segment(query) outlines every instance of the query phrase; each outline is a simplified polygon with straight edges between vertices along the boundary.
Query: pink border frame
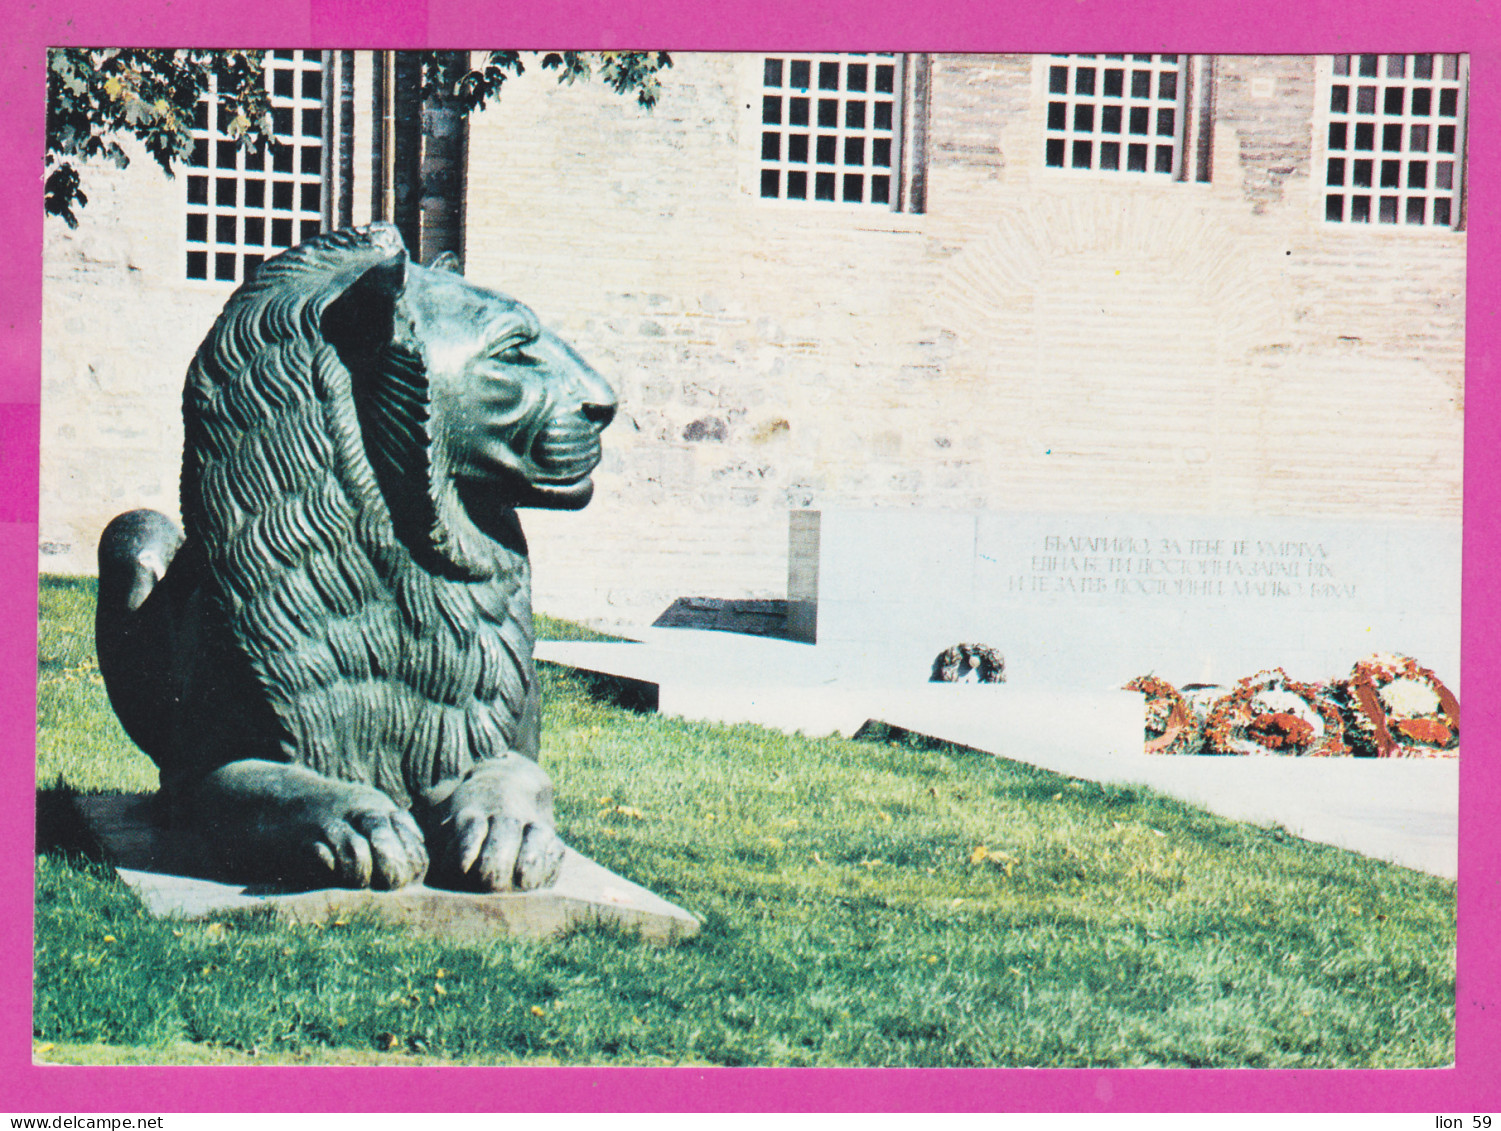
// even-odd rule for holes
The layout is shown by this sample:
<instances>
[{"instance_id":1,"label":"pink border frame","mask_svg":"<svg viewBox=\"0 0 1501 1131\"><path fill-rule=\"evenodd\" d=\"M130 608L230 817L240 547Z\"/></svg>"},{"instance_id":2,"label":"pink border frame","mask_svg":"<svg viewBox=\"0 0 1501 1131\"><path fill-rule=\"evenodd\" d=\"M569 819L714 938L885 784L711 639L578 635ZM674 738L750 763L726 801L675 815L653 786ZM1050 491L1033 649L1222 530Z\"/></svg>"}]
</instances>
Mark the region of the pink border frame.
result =
<instances>
[{"instance_id":1,"label":"pink border frame","mask_svg":"<svg viewBox=\"0 0 1501 1131\"><path fill-rule=\"evenodd\" d=\"M0 795L10 799L0 832L0 1071L7 1109L15 1112L316 1111L517 1111L871 1110L1484 1112L1501 1106L1501 1013L1495 940L1501 937L1501 843L1493 817L1501 808L1501 774L1490 761L1501 723L1490 689L1501 676L1501 647L1487 630L1501 610L1488 561L1501 549L1496 462L1488 454L1501 437L1497 389L1498 228L1492 211L1501 179L1501 150L1484 143L1470 146L1464 634L1466 757L1462 760L1457 1067L1424 1071L963 1070L278 1068L36 1068L30 1061L31 948L37 457L40 331L41 165L44 48L53 44L393 47L498 45L520 47L723 49L767 47L1031 51L1143 49L1233 53L1453 50L1471 53L1470 137L1501 137L1498 29L1494 4L1439 5L1404 2L1272 4L1250 0L1073 0L1069 3L883 0L747 5L729 0L558 0L519 5L499 0L427 0L396 6L373 0L260 0L252 5L160 0L40 0L8 5L7 44L0 51L0 137L14 173L0 185L0 228L10 236L0 267L5 316L0 322L0 621L7 644L0 652Z\"/></svg>"}]
</instances>

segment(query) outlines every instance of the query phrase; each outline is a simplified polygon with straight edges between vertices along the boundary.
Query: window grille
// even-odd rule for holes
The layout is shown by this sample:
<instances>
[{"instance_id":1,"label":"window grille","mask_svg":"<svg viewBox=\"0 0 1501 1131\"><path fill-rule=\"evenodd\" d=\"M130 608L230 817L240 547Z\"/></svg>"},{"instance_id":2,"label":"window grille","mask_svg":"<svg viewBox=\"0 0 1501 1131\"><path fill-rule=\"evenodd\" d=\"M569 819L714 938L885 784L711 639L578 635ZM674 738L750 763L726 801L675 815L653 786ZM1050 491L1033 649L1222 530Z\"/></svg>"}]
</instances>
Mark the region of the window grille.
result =
<instances>
[{"instance_id":1,"label":"window grille","mask_svg":"<svg viewBox=\"0 0 1501 1131\"><path fill-rule=\"evenodd\" d=\"M1185 123L1187 116L1188 56L1173 54L1055 55L1047 66L1047 118L1045 140L1045 162L1048 167L1168 176L1177 180L1183 173Z\"/></svg>"},{"instance_id":2,"label":"window grille","mask_svg":"<svg viewBox=\"0 0 1501 1131\"><path fill-rule=\"evenodd\" d=\"M798 54L767 56L763 61L759 146L759 195L765 199L823 202L898 207L903 78L900 56L888 54Z\"/></svg>"},{"instance_id":3,"label":"window grille","mask_svg":"<svg viewBox=\"0 0 1501 1131\"><path fill-rule=\"evenodd\" d=\"M1322 104L1326 111L1325 160L1323 187L1325 220L1336 223L1374 223L1453 227L1459 223L1462 186L1467 57L1453 54L1363 54L1333 56Z\"/></svg>"},{"instance_id":4,"label":"window grille","mask_svg":"<svg viewBox=\"0 0 1501 1131\"><path fill-rule=\"evenodd\" d=\"M212 90L198 105L192 135L194 142L186 179L186 274L188 279L240 282L267 258L322 231L324 211L324 69L321 51L276 50L268 53L264 63L276 144L251 151L236 145L230 132L229 114Z\"/></svg>"}]
</instances>

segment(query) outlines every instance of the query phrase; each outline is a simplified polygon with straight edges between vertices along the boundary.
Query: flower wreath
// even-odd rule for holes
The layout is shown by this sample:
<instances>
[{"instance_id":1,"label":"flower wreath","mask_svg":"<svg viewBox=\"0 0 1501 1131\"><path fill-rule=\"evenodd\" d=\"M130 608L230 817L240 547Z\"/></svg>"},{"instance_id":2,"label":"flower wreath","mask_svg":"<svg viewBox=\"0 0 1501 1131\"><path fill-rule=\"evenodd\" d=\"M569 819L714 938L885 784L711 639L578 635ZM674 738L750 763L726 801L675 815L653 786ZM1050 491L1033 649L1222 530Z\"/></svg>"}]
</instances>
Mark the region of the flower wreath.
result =
<instances>
[{"instance_id":1,"label":"flower wreath","mask_svg":"<svg viewBox=\"0 0 1501 1131\"><path fill-rule=\"evenodd\" d=\"M930 682L971 683L999 683L1005 681L1005 661L1000 653L987 645L960 643L943 650L935 658L931 667Z\"/></svg>"},{"instance_id":2,"label":"flower wreath","mask_svg":"<svg viewBox=\"0 0 1501 1131\"><path fill-rule=\"evenodd\" d=\"M1139 691L1146 695L1144 740L1144 752L1148 754L1180 755L1197 753L1202 743L1202 731L1199 721L1179 691L1166 681L1150 674L1132 680L1124 686L1126 690Z\"/></svg>"},{"instance_id":3,"label":"flower wreath","mask_svg":"<svg viewBox=\"0 0 1501 1131\"><path fill-rule=\"evenodd\" d=\"M1380 757L1455 757L1459 752L1459 705L1455 696L1432 672L1410 657L1388 653L1377 653L1355 664L1340 702L1351 739L1358 753Z\"/></svg>"},{"instance_id":4,"label":"flower wreath","mask_svg":"<svg viewBox=\"0 0 1501 1131\"><path fill-rule=\"evenodd\" d=\"M1227 691L1223 686L1215 684L1189 683L1180 688L1187 708L1196 720L1201 731L1206 727L1209 714L1213 707Z\"/></svg>"},{"instance_id":5,"label":"flower wreath","mask_svg":"<svg viewBox=\"0 0 1501 1131\"><path fill-rule=\"evenodd\" d=\"M1214 704L1205 727L1205 753L1232 755L1328 756L1349 754L1343 735L1344 729L1338 708L1320 697L1316 686L1291 680L1280 667L1240 680L1234 689Z\"/></svg>"}]
</instances>

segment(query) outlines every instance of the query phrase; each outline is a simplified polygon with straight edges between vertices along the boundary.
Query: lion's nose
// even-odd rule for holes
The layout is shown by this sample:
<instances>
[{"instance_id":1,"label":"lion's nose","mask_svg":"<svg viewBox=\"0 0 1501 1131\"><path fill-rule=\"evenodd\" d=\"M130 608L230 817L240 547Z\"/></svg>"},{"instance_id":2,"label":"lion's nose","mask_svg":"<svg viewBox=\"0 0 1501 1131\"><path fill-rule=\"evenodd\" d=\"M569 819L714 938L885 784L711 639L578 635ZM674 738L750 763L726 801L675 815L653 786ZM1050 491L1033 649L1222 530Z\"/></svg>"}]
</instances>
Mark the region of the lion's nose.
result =
<instances>
[{"instance_id":1,"label":"lion's nose","mask_svg":"<svg viewBox=\"0 0 1501 1131\"><path fill-rule=\"evenodd\" d=\"M617 405L613 403L586 403L581 406L581 414L601 431L608 426L615 416Z\"/></svg>"}]
</instances>

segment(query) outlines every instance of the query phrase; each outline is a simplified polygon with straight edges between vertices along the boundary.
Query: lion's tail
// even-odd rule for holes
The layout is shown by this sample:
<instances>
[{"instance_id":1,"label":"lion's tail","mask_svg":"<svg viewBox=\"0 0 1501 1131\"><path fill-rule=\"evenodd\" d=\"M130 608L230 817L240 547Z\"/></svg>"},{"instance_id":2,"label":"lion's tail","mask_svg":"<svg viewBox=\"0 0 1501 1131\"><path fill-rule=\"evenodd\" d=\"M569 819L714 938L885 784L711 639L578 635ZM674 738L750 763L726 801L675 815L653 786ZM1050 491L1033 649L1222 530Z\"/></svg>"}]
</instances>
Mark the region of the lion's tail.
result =
<instances>
[{"instance_id":1,"label":"lion's tail","mask_svg":"<svg viewBox=\"0 0 1501 1131\"><path fill-rule=\"evenodd\" d=\"M130 737L155 759L165 748L172 721L171 678L173 634L171 611L162 600L146 602L165 576L184 540L174 522L152 510L136 510L119 515L106 526L98 545L99 581L95 628L99 665L112 705Z\"/></svg>"},{"instance_id":2,"label":"lion's tail","mask_svg":"<svg viewBox=\"0 0 1501 1131\"><path fill-rule=\"evenodd\" d=\"M109 523L101 536L98 553L100 609L109 607L112 613L123 614L137 610L162 578L183 541L182 534L170 519L156 511L142 509L121 514Z\"/></svg>"}]
</instances>

